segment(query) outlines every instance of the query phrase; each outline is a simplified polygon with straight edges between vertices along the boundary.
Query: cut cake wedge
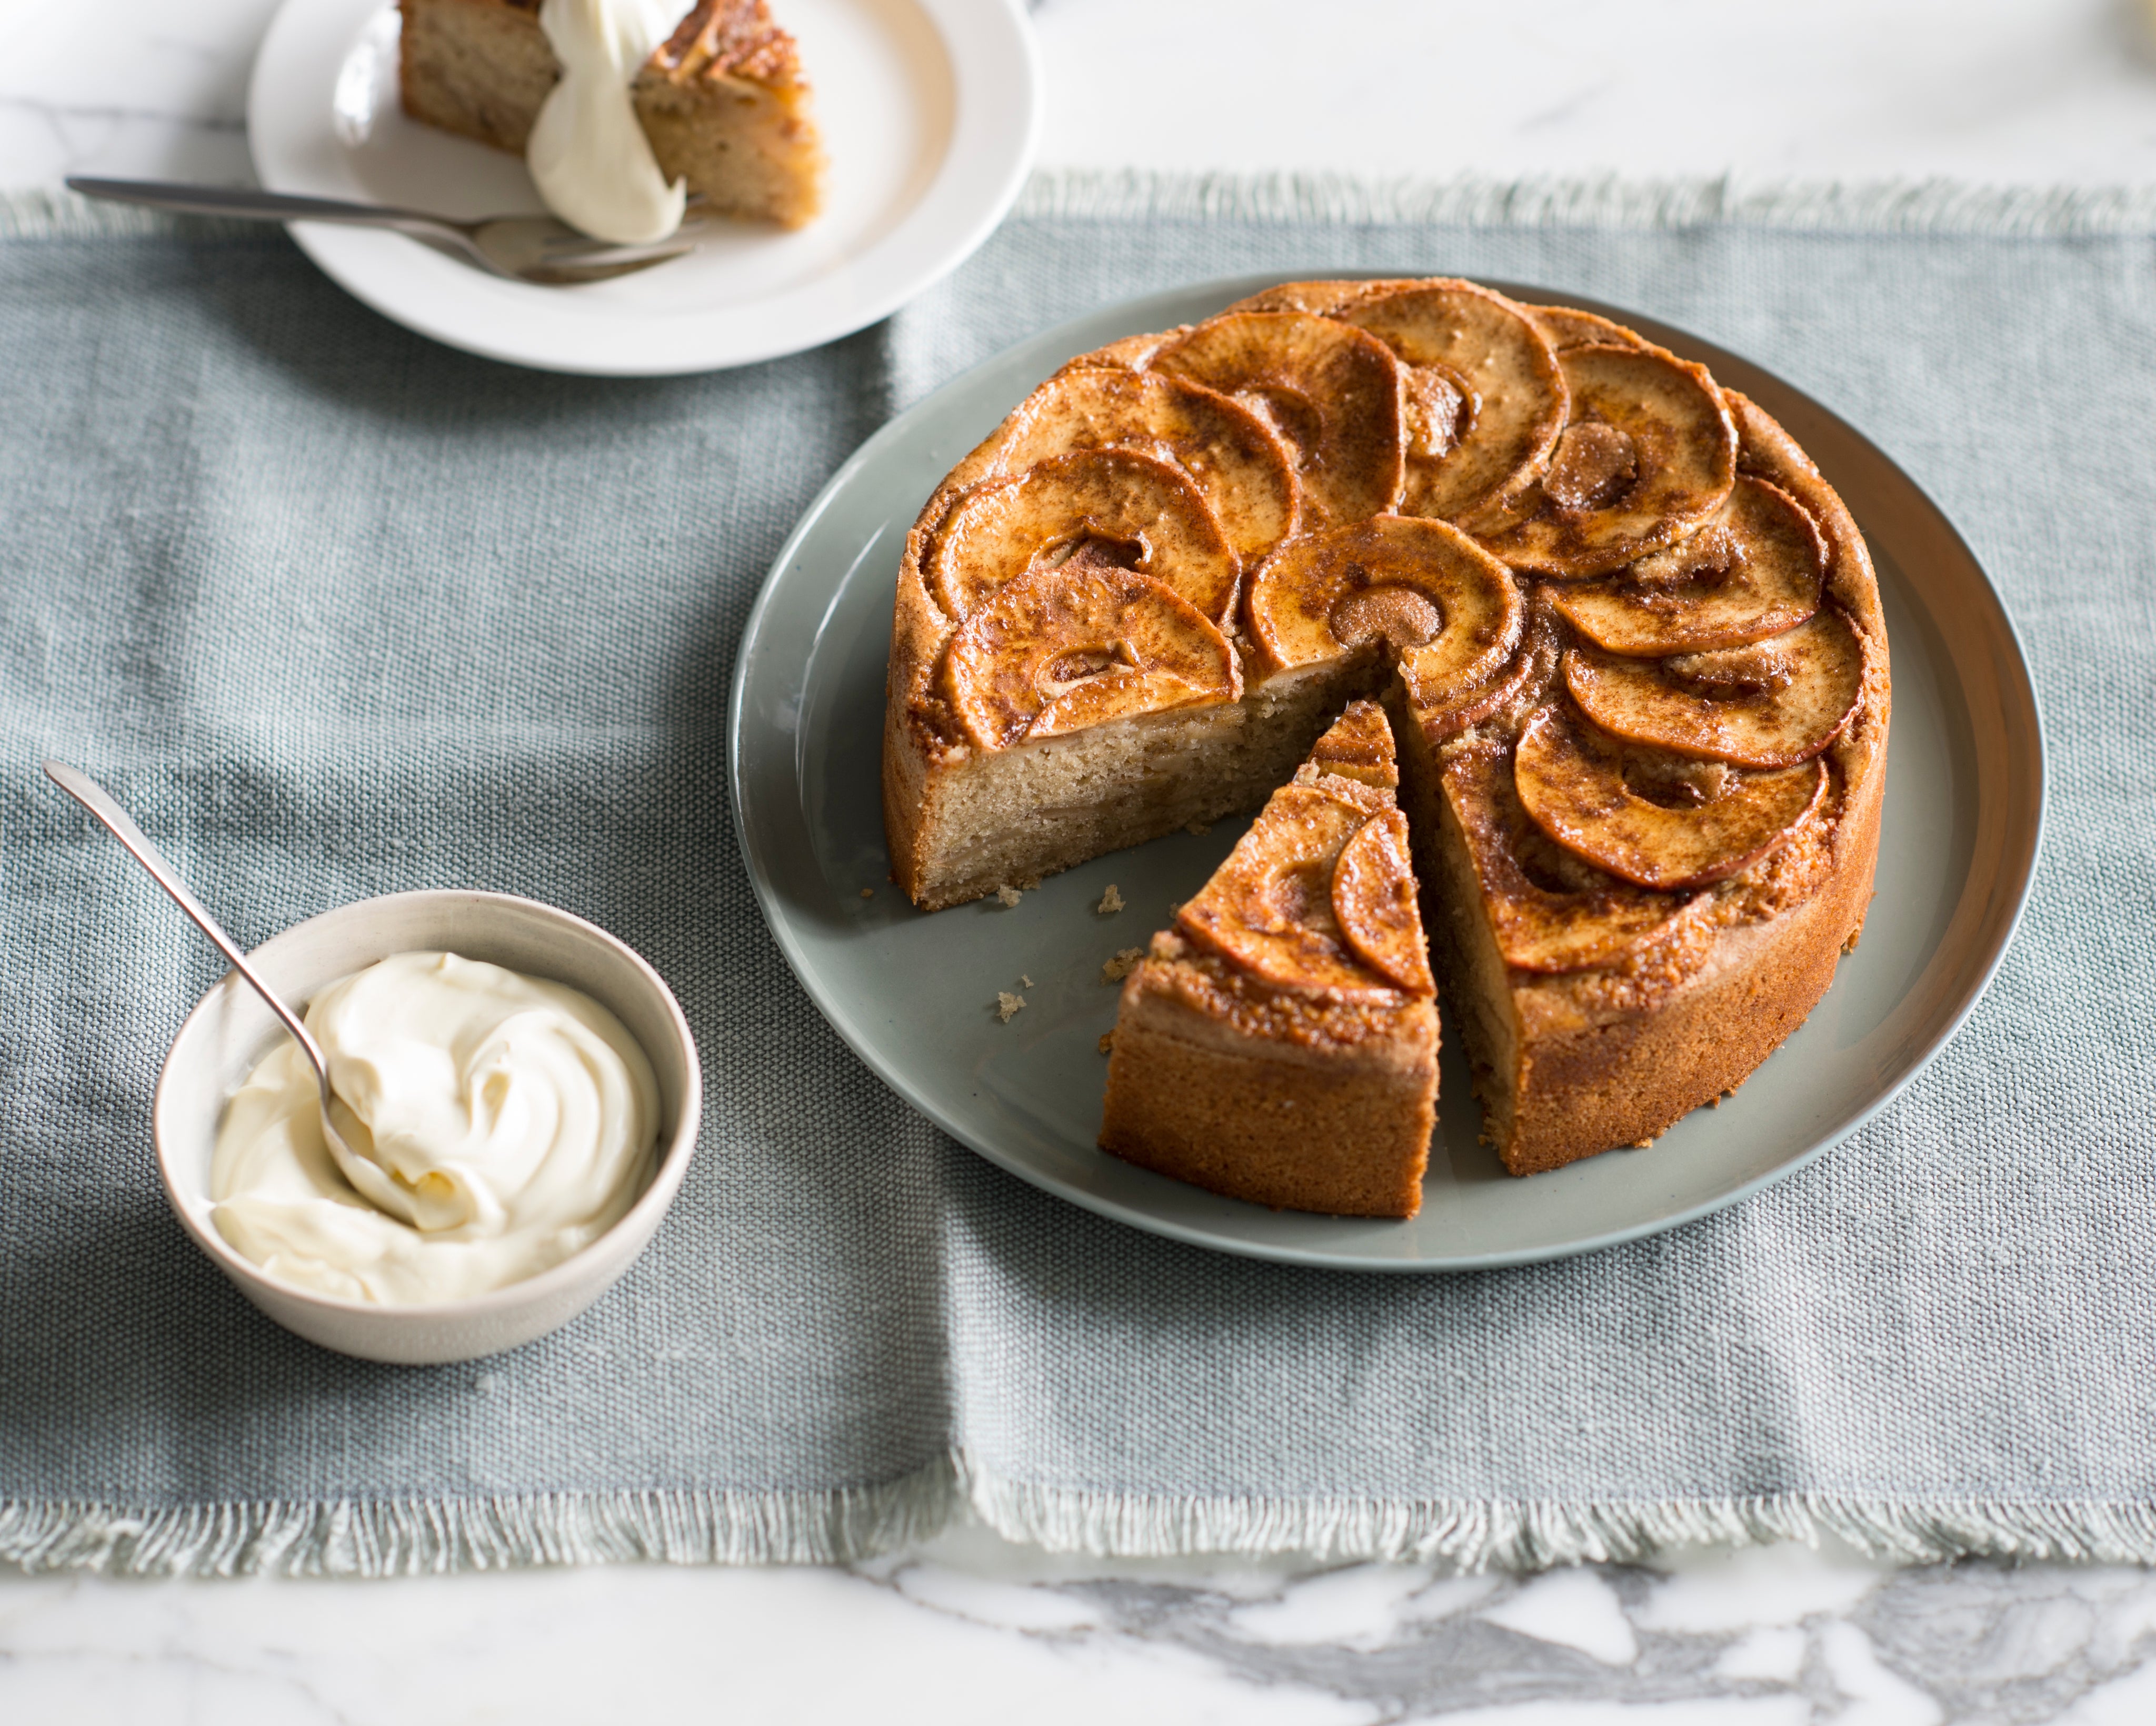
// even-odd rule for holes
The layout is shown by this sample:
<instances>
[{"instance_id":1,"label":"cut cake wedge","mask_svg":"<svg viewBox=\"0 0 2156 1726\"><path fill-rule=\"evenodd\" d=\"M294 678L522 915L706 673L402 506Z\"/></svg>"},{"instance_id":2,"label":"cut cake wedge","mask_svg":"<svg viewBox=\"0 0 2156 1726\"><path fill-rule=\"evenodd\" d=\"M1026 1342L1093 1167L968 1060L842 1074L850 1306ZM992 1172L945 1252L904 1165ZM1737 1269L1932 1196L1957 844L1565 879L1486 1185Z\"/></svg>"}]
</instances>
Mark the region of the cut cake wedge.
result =
<instances>
[{"instance_id":1,"label":"cut cake wedge","mask_svg":"<svg viewBox=\"0 0 2156 1726\"><path fill-rule=\"evenodd\" d=\"M1418 907L1391 732L1381 707L1358 700L1323 735L1291 782L1276 791L1234 851L1126 981L1112 1042L1101 1146L1126 1160L1229 1196L1282 1209L1402 1218L1416 1214L1435 1116L1439 1034L1435 991Z\"/></svg>"}]
</instances>

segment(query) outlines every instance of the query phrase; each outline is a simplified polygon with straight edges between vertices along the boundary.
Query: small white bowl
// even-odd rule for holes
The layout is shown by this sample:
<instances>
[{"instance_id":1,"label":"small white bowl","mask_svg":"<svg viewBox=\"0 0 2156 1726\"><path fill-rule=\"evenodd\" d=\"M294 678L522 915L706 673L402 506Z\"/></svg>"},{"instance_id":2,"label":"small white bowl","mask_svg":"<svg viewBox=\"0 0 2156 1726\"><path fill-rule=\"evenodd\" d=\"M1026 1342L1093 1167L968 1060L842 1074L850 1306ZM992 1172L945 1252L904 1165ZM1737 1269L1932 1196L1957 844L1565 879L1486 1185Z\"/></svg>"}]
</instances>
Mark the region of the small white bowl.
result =
<instances>
[{"instance_id":1,"label":"small white bowl","mask_svg":"<svg viewBox=\"0 0 2156 1726\"><path fill-rule=\"evenodd\" d=\"M404 893L351 904L293 925L249 955L268 982L289 1001L303 1005L326 985L397 952L441 950L574 986L610 1009L635 1037L652 1064L660 1097L660 1164L649 1190L602 1238L541 1274L477 1297L427 1304L383 1305L329 1297L281 1283L240 1255L219 1233L211 1216L210 1167L226 1102L285 1032L244 981L229 973L192 1012L178 1032L162 1069L152 1113L158 1167L168 1201L182 1227L248 1298L272 1319L306 1339L343 1354L394 1364L438 1364L475 1359L517 1346L557 1329L603 1294L645 1247L680 1188L695 1148L701 1113L701 1068L691 1032L674 996L655 971L628 946L583 919L529 899L483 891L440 890Z\"/></svg>"}]
</instances>

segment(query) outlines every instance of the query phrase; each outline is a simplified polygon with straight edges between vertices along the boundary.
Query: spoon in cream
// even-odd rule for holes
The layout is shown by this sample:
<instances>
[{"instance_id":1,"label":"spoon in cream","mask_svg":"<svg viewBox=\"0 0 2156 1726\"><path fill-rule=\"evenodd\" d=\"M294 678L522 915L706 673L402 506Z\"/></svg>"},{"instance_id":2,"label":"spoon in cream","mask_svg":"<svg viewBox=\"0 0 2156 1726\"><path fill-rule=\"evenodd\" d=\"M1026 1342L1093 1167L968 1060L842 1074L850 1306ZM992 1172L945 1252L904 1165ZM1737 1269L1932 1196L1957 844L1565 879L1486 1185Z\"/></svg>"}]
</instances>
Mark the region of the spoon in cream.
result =
<instances>
[{"instance_id":1,"label":"spoon in cream","mask_svg":"<svg viewBox=\"0 0 2156 1726\"><path fill-rule=\"evenodd\" d=\"M59 761L48 760L41 763L47 776L114 835L218 950L231 966L255 991L297 1042L316 1077L320 1094L321 1129L326 1145L341 1172L360 1194L377 1208L417 1227L424 1227L413 1196L382 1167L352 1151L332 1119L333 1087L326 1056L300 1017L255 971L240 949L194 896L151 841L110 795L83 773Z\"/></svg>"}]
</instances>

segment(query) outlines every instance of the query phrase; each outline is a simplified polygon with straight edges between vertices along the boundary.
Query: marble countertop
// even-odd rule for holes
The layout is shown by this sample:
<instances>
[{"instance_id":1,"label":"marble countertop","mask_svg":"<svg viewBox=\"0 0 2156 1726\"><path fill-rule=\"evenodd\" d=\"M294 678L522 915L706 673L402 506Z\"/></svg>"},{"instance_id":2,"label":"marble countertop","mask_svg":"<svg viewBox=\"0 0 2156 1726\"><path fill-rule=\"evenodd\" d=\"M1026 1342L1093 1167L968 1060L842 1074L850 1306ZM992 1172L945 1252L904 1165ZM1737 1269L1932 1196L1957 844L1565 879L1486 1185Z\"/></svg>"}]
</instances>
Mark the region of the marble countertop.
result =
<instances>
[{"instance_id":1,"label":"marble countertop","mask_svg":"<svg viewBox=\"0 0 2156 1726\"><path fill-rule=\"evenodd\" d=\"M724 1570L632 1567L397 1581L125 1582L88 1575L0 1575L0 1719L254 1722L583 1721L628 1717L971 1721L1504 1722L2127 1722L2156 1718L2156 1578L2136 1570L1970 1564L1898 1571L1793 1547L1673 1558L1665 1567L1585 1567L1527 1578L1445 1576L1417 1566L1094 1562L1011 1548L977 1530L854 1568ZM1043 0L1034 9L1050 83L1042 161L1054 166L1330 170L1388 174L1735 176L1747 180L1954 177L2041 186L2156 182L2156 0L1818 0L1808 8L1734 8L1720 0L1470 8L1429 1ZM243 116L247 69L275 0L110 0L96 8L0 0L0 187L52 186L70 172L249 182Z\"/></svg>"}]
</instances>

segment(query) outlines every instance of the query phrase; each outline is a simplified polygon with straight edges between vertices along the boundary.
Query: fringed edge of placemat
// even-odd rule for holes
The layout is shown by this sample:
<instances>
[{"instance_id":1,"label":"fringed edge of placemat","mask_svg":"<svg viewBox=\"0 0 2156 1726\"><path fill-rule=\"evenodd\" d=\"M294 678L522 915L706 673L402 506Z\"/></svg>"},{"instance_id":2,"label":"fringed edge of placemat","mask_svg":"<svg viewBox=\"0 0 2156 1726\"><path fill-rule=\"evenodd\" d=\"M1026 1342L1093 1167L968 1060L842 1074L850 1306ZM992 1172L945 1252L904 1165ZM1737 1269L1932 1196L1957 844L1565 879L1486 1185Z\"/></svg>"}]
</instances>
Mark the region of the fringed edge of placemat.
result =
<instances>
[{"instance_id":1,"label":"fringed edge of placemat","mask_svg":"<svg viewBox=\"0 0 2156 1726\"><path fill-rule=\"evenodd\" d=\"M1905 1565L1970 1558L2087 1563L2156 1563L2156 1502L2088 1500L2042 1503L1988 1498L1874 1498L1798 1493L1668 1501L1507 1501L1137 1497L1010 1481L957 1456L884 1485L823 1493L696 1491L549 1493L459 1499L228 1503L131 1511L105 1504L0 1503L0 1561L31 1572L81 1568L129 1576L285 1575L369 1578L629 1562L735 1565L851 1563L927 1539L963 1519L1051 1552L1127 1559L1297 1554L1334 1561L1412 1561L1457 1571L1532 1571L1581 1562L1637 1562L1678 1550L1835 1542L1877 1562Z\"/></svg>"},{"instance_id":2,"label":"fringed edge of placemat","mask_svg":"<svg viewBox=\"0 0 2156 1726\"><path fill-rule=\"evenodd\" d=\"M1622 177L1380 179L1329 173L1194 173L1128 170L1037 169L1011 212L1014 218L1038 220L1225 219L1290 223L1666 229L1732 225L1796 230L2046 238L2156 233L2156 186L2067 187L1988 185L1942 178L1846 182L1745 182L1731 177L1660 180ZM168 214L51 188L0 192L0 238L67 238L182 233L226 235L261 231L264 224Z\"/></svg>"},{"instance_id":3,"label":"fringed edge of placemat","mask_svg":"<svg viewBox=\"0 0 2156 1726\"><path fill-rule=\"evenodd\" d=\"M1733 177L1659 180L1609 176L1580 177L1383 179L1331 173L1195 173L1129 170L1041 169L1033 174L1012 213L1028 219L1221 219L1294 223L1668 229L1730 224L1799 230L2051 237L2156 233L2156 186L2052 187L1980 184L1943 178L1858 182L1743 182Z\"/></svg>"},{"instance_id":4,"label":"fringed edge of placemat","mask_svg":"<svg viewBox=\"0 0 2156 1726\"><path fill-rule=\"evenodd\" d=\"M79 1568L131 1576L287 1575L370 1578L629 1562L738 1565L849 1562L933 1536L961 1513L955 1469L943 1462L883 1485L821 1492L670 1491L558 1493L439 1500L261 1501L133 1510L105 1503L0 1502L0 1561L33 1572Z\"/></svg>"},{"instance_id":5,"label":"fringed edge of placemat","mask_svg":"<svg viewBox=\"0 0 2156 1726\"><path fill-rule=\"evenodd\" d=\"M1724 1549L1792 1541L1815 1547L1836 1542L1878 1562L1904 1565L1979 1558L2063 1562L2156 1563L2156 1502L2092 1500L2045 1503L1973 1498L1866 1498L1798 1493L1658 1501L1618 1499L1580 1501L1160 1498L1094 1493L975 1478L967 1495L973 1515L1004 1538L1057 1551L1127 1557L1297 1553L1338 1560L1432 1562L1450 1570L1530 1571L1584 1562L1635 1562L1686 1549Z\"/></svg>"}]
</instances>

